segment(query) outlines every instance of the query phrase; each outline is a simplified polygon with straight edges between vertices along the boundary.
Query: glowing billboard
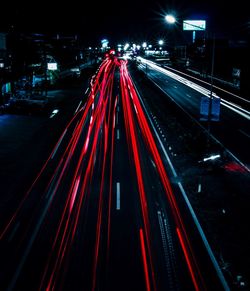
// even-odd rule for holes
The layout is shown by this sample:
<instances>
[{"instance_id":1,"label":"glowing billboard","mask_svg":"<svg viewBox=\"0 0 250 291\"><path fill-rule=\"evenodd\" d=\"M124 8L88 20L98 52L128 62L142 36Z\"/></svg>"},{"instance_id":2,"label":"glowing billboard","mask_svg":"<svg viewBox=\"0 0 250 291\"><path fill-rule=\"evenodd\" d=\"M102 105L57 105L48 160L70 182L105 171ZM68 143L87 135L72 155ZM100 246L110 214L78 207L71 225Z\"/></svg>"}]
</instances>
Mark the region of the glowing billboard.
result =
<instances>
[{"instance_id":1,"label":"glowing billboard","mask_svg":"<svg viewBox=\"0 0 250 291\"><path fill-rule=\"evenodd\" d=\"M204 20L184 20L183 23L183 30L187 30L196 31L196 30L200 31L204 31L206 28L206 21Z\"/></svg>"},{"instance_id":2,"label":"glowing billboard","mask_svg":"<svg viewBox=\"0 0 250 291\"><path fill-rule=\"evenodd\" d=\"M47 69L50 70L57 70L58 69L57 64L58 63L48 63L47 65Z\"/></svg>"}]
</instances>

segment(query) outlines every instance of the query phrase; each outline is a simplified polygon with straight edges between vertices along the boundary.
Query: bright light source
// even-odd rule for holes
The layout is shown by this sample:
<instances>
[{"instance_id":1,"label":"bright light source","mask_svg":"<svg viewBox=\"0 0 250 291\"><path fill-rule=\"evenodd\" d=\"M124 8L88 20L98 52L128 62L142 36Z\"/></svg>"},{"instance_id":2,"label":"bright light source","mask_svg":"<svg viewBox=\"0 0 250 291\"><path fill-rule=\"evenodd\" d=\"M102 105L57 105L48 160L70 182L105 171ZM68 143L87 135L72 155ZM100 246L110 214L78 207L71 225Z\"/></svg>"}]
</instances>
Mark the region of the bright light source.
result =
<instances>
[{"instance_id":1,"label":"bright light source","mask_svg":"<svg viewBox=\"0 0 250 291\"><path fill-rule=\"evenodd\" d=\"M159 40L158 44L161 45L163 45L164 41L163 43L163 40Z\"/></svg>"},{"instance_id":2,"label":"bright light source","mask_svg":"<svg viewBox=\"0 0 250 291\"><path fill-rule=\"evenodd\" d=\"M54 109L52 112L52 115L51 113L50 118L52 118L60 111L58 109Z\"/></svg>"},{"instance_id":3,"label":"bright light source","mask_svg":"<svg viewBox=\"0 0 250 291\"><path fill-rule=\"evenodd\" d=\"M130 45L127 43L124 45L124 50L127 50L128 49Z\"/></svg>"},{"instance_id":4,"label":"bright light source","mask_svg":"<svg viewBox=\"0 0 250 291\"><path fill-rule=\"evenodd\" d=\"M216 155L212 155L209 157L203 159L204 162L210 160L214 160L221 157L220 156L219 154Z\"/></svg>"},{"instance_id":5,"label":"bright light source","mask_svg":"<svg viewBox=\"0 0 250 291\"><path fill-rule=\"evenodd\" d=\"M206 21L204 20L184 20L183 23L183 30L189 30L193 31L198 30L205 30L206 28Z\"/></svg>"},{"instance_id":6,"label":"bright light source","mask_svg":"<svg viewBox=\"0 0 250 291\"><path fill-rule=\"evenodd\" d=\"M142 47L145 48L147 47L147 43L145 42L143 42Z\"/></svg>"},{"instance_id":7,"label":"bright light source","mask_svg":"<svg viewBox=\"0 0 250 291\"><path fill-rule=\"evenodd\" d=\"M50 70L57 70L57 63L47 63L47 69Z\"/></svg>"},{"instance_id":8,"label":"bright light source","mask_svg":"<svg viewBox=\"0 0 250 291\"><path fill-rule=\"evenodd\" d=\"M173 24L176 22L176 18L172 15L166 15L165 19L168 23Z\"/></svg>"},{"instance_id":9,"label":"bright light source","mask_svg":"<svg viewBox=\"0 0 250 291\"><path fill-rule=\"evenodd\" d=\"M107 48L108 44L109 43L107 39L103 39L101 42L102 46L102 48Z\"/></svg>"}]
</instances>

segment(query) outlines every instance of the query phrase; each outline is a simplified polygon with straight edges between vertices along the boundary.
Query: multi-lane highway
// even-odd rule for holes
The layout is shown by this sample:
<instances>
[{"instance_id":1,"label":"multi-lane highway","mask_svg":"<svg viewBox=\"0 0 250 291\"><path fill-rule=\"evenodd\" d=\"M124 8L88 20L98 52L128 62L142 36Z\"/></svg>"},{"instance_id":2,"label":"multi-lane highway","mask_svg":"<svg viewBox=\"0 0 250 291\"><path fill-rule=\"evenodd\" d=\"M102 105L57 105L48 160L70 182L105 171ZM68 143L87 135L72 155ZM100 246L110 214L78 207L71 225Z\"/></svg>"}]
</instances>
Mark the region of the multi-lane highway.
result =
<instances>
[{"instance_id":1,"label":"multi-lane highway","mask_svg":"<svg viewBox=\"0 0 250 291\"><path fill-rule=\"evenodd\" d=\"M147 73L147 77L151 80L188 115L200 125L203 129L209 133L211 139L219 144L223 144L223 147L248 171L250 171L250 157L249 153L250 141L250 101L217 86L213 85L212 80L206 82L181 72L168 67L162 67L151 61L143 58L138 58L138 65L140 69ZM220 100L220 109L218 115L218 120L214 121L212 113L209 121L209 115L204 119L201 113L201 101L203 97L208 97L211 101L211 94L215 100Z\"/></svg>"},{"instance_id":2,"label":"multi-lane highway","mask_svg":"<svg viewBox=\"0 0 250 291\"><path fill-rule=\"evenodd\" d=\"M156 290L230 290L190 204L181 183L171 184L170 179L176 176L175 170L148 113L146 106L137 91L128 69L127 61L110 56L106 58L93 76L87 93L76 109L73 117L68 123L50 155L19 205L0 227L0 290L7 290Z\"/></svg>"}]
</instances>

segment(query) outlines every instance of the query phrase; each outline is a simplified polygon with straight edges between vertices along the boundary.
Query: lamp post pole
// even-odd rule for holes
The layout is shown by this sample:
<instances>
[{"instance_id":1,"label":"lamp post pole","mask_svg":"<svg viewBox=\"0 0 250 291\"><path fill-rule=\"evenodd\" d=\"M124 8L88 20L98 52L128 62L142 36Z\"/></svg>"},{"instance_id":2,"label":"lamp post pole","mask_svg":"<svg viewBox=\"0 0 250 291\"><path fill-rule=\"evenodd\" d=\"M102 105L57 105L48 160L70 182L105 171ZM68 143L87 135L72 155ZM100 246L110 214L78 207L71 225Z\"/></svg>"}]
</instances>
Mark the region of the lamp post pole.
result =
<instances>
[{"instance_id":1,"label":"lamp post pole","mask_svg":"<svg viewBox=\"0 0 250 291\"><path fill-rule=\"evenodd\" d=\"M213 83L214 67L215 49L215 37L213 33L212 42L212 57L211 66L210 83L210 92L209 105L208 116L207 127L208 125L207 131L208 135L207 136L207 147L209 150L210 144L211 126L211 119L212 111L213 93Z\"/></svg>"}]
</instances>

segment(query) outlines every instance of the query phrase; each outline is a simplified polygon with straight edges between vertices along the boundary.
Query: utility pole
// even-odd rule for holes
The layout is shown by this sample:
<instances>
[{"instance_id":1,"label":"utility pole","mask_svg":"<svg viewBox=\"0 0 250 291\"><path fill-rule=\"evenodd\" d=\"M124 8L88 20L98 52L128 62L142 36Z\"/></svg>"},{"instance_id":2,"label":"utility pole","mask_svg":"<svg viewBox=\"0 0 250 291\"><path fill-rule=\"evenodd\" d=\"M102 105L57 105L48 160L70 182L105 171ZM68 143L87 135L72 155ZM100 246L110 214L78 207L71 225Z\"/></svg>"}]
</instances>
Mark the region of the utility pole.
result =
<instances>
[{"instance_id":1,"label":"utility pole","mask_svg":"<svg viewBox=\"0 0 250 291\"><path fill-rule=\"evenodd\" d=\"M47 87L48 83L47 85L48 80L47 71L47 57L46 50L45 46L46 46L44 42L43 43L43 50L44 66L44 83L45 97L47 97L47 91L48 89Z\"/></svg>"},{"instance_id":2,"label":"utility pole","mask_svg":"<svg viewBox=\"0 0 250 291\"><path fill-rule=\"evenodd\" d=\"M210 145L211 129L211 118L212 112L213 94L213 82L214 68L215 50L215 37L213 33L212 42L212 57L211 66L210 83L210 89L209 106L208 114L207 129L207 134L208 132L207 139L207 147L209 150Z\"/></svg>"}]
</instances>

